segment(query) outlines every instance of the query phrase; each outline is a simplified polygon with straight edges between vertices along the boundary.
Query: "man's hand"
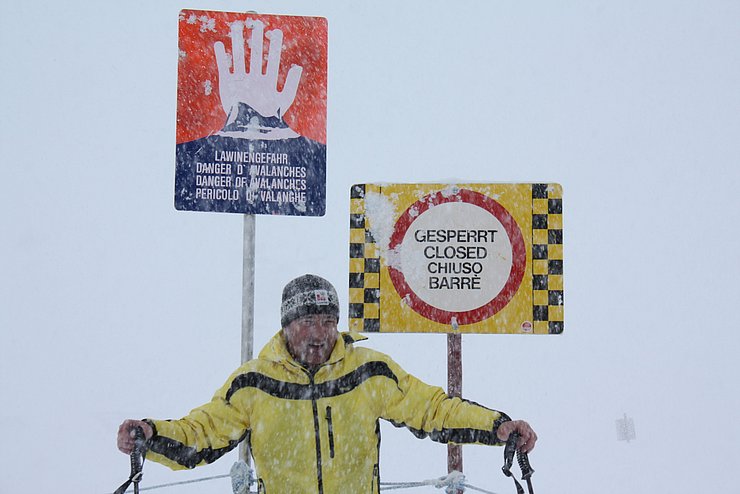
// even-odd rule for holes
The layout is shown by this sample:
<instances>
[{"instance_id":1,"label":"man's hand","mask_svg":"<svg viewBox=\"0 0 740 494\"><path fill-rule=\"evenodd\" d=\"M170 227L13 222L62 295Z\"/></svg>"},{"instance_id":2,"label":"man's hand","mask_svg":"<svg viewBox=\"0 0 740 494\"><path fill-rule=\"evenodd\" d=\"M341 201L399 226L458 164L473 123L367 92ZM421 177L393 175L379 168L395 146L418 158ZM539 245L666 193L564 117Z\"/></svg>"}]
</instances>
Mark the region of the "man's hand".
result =
<instances>
[{"instance_id":1,"label":"man's hand","mask_svg":"<svg viewBox=\"0 0 740 494\"><path fill-rule=\"evenodd\" d=\"M537 435L528 423L522 420L515 420L511 421L505 422L498 427L497 434L498 439L505 443L512 432L517 432L520 436L517 449L523 453L529 453L534 447L537 440Z\"/></svg>"},{"instance_id":2,"label":"man's hand","mask_svg":"<svg viewBox=\"0 0 740 494\"><path fill-rule=\"evenodd\" d=\"M125 420L119 427L117 438L117 446L120 451L126 454L131 454L134 448L135 443L134 438L134 428L139 427L142 429L147 440L151 438L154 432L151 426L146 422L138 420Z\"/></svg>"},{"instance_id":3,"label":"man's hand","mask_svg":"<svg viewBox=\"0 0 740 494\"><path fill-rule=\"evenodd\" d=\"M269 47L266 71L263 75L262 66L263 60L264 24L258 20L247 20L246 27L251 29L249 71L246 66L243 31L245 24L241 22L234 22L231 26L231 63L222 42L215 42L214 47L219 76L219 91L223 109L230 117L235 119L238 103L244 103L265 117L275 117L282 118L294 101L303 69L295 64L289 69L282 91L277 89L279 67L283 41L283 32L278 29L266 32L266 36L269 40Z\"/></svg>"}]
</instances>

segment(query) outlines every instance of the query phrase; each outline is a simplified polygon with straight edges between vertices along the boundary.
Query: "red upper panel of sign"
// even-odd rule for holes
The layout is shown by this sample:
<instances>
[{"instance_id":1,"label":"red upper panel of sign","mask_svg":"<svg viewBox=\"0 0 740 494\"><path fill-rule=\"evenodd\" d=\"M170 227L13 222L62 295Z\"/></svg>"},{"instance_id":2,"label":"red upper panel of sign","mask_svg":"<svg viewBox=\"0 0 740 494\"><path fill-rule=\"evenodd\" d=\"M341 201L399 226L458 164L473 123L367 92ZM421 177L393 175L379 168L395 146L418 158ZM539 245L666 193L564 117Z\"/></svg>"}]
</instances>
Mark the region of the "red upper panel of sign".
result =
<instances>
[{"instance_id":1,"label":"red upper panel of sign","mask_svg":"<svg viewBox=\"0 0 740 494\"><path fill-rule=\"evenodd\" d=\"M219 73L214 46L217 42L222 43L229 57L233 54L231 27L236 22L247 23L251 20L258 20L265 26L262 51L262 73L266 71L270 42L269 31L281 30L283 40L279 60L277 90L282 91L289 70L293 66L301 66L302 72L296 95L290 107L281 118L298 134L326 145L327 31L327 22L325 18L284 16L189 10L182 10L179 20L179 50L176 141L180 143L187 142L214 134L223 128L226 117L219 93ZM245 29L243 53L248 64L251 57L250 34ZM252 66L246 69L251 72Z\"/></svg>"}]
</instances>

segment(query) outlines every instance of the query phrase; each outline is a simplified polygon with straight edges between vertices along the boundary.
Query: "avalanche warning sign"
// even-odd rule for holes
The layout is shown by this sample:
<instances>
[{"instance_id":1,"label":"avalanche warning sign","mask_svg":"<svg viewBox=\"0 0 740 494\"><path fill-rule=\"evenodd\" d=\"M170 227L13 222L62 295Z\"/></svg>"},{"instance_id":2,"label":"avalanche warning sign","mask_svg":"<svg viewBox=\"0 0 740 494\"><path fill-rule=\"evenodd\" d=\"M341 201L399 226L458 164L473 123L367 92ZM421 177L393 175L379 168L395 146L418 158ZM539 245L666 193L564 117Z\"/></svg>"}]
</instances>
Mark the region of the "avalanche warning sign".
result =
<instances>
[{"instance_id":1,"label":"avalanche warning sign","mask_svg":"<svg viewBox=\"0 0 740 494\"><path fill-rule=\"evenodd\" d=\"M325 214L326 150L327 23L325 18L267 15L189 10L182 10L179 17L179 40L175 192L175 208L182 210L264 214L319 216Z\"/></svg>"},{"instance_id":2,"label":"avalanche warning sign","mask_svg":"<svg viewBox=\"0 0 740 494\"><path fill-rule=\"evenodd\" d=\"M350 247L350 328L360 331L560 334L563 330L563 282L562 189L557 184L361 184L351 188Z\"/></svg>"}]
</instances>

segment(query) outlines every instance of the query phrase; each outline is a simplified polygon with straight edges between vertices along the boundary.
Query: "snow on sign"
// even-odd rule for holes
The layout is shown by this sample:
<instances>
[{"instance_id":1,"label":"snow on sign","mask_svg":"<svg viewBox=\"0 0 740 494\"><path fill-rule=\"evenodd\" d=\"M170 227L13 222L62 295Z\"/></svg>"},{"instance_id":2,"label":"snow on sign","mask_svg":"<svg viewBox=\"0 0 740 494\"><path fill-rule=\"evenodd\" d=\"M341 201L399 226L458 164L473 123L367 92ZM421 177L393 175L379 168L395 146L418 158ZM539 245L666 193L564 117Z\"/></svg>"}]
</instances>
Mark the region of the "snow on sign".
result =
<instances>
[{"instance_id":1,"label":"snow on sign","mask_svg":"<svg viewBox=\"0 0 740 494\"><path fill-rule=\"evenodd\" d=\"M327 23L325 18L267 15L189 10L182 10L179 16L179 47L176 146L175 207L180 210L285 215L320 216L326 212L326 97L327 75Z\"/></svg>"},{"instance_id":2,"label":"snow on sign","mask_svg":"<svg viewBox=\"0 0 740 494\"><path fill-rule=\"evenodd\" d=\"M359 184L351 187L350 235L349 326L356 331L560 334L563 330L563 283L562 188L557 184Z\"/></svg>"}]
</instances>

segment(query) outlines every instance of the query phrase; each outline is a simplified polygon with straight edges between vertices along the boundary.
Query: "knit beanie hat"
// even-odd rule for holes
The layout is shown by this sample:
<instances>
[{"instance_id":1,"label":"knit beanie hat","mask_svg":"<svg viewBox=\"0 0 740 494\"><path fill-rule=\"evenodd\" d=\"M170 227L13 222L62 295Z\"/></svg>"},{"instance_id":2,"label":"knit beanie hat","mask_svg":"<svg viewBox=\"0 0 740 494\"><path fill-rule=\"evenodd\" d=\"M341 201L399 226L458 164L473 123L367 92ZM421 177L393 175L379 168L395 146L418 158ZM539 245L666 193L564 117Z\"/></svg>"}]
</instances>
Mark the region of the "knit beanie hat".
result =
<instances>
[{"instance_id":1,"label":"knit beanie hat","mask_svg":"<svg viewBox=\"0 0 740 494\"><path fill-rule=\"evenodd\" d=\"M309 314L331 314L339 318L339 300L335 289L330 282L316 275L306 274L289 282L284 288L282 293L281 316L281 324L283 328L299 317Z\"/></svg>"}]
</instances>

